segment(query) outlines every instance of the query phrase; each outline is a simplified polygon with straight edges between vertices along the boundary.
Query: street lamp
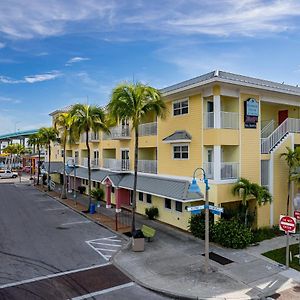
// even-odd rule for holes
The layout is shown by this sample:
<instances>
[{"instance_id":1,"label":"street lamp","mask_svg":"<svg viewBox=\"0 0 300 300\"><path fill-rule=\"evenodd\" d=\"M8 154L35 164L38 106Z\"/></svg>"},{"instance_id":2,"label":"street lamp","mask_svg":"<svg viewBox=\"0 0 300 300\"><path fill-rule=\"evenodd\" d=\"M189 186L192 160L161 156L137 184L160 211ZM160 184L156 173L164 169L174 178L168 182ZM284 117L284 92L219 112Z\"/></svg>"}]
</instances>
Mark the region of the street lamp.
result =
<instances>
[{"instance_id":1,"label":"street lamp","mask_svg":"<svg viewBox=\"0 0 300 300\"><path fill-rule=\"evenodd\" d=\"M76 201L76 196L77 198L76 191L76 170L75 159L69 159L67 162L67 166L70 167L73 167L74 171L74 182L73 193L73 197L75 202L75 206L77 204ZM72 163L71 166L69 165L69 161L73 161L73 165Z\"/></svg>"},{"instance_id":2,"label":"street lamp","mask_svg":"<svg viewBox=\"0 0 300 300\"><path fill-rule=\"evenodd\" d=\"M208 182L205 171L203 168L196 168L193 174L193 178L188 190L191 193L199 193L201 192L200 188L197 183L196 178L196 171L201 170L203 174L203 181L205 184L205 203L204 207L205 211L205 273L208 273L209 269L209 194L208 192L210 188Z\"/></svg>"}]
</instances>

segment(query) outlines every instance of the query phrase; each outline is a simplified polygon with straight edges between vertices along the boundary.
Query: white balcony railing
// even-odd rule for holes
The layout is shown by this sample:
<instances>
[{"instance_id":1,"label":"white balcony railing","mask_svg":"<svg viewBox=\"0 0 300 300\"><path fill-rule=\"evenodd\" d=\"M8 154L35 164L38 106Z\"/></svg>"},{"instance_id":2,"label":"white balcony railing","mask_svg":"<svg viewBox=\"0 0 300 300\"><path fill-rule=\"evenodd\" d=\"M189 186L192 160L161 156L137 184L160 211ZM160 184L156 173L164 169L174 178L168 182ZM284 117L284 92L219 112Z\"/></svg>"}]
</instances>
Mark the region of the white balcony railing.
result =
<instances>
[{"instance_id":1,"label":"white balcony railing","mask_svg":"<svg viewBox=\"0 0 300 300\"><path fill-rule=\"evenodd\" d=\"M99 168L99 159L91 159L90 162L91 168ZM88 168L88 158L83 158L82 162L82 166Z\"/></svg>"},{"instance_id":2,"label":"white balcony railing","mask_svg":"<svg viewBox=\"0 0 300 300\"><path fill-rule=\"evenodd\" d=\"M221 128L228 129L239 129L239 114L236 112L229 112L221 111Z\"/></svg>"},{"instance_id":3,"label":"white balcony railing","mask_svg":"<svg viewBox=\"0 0 300 300\"><path fill-rule=\"evenodd\" d=\"M110 134L103 134L103 138L104 140L113 139L130 139L130 129L128 125L119 125L121 126L117 126L110 129Z\"/></svg>"},{"instance_id":4,"label":"white balcony railing","mask_svg":"<svg viewBox=\"0 0 300 300\"><path fill-rule=\"evenodd\" d=\"M79 165L79 158L77 157L73 158L75 157L66 157L66 164L71 166L75 164L75 165Z\"/></svg>"},{"instance_id":5,"label":"white balcony railing","mask_svg":"<svg viewBox=\"0 0 300 300\"><path fill-rule=\"evenodd\" d=\"M212 162L204 162L203 165L204 171L205 169L206 177L209 179L213 179L214 175L214 163Z\"/></svg>"},{"instance_id":6,"label":"white balcony railing","mask_svg":"<svg viewBox=\"0 0 300 300\"><path fill-rule=\"evenodd\" d=\"M123 160L115 159L105 158L107 159L103 159L103 166L104 168L116 171L128 171L130 168L130 161L128 160Z\"/></svg>"},{"instance_id":7,"label":"white balcony railing","mask_svg":"<svg viewBox=\"0 0 300 300\"><path fill-rule=\"evenodd\" d=\"M235 162L222 162L221 165L221 180L230 179L237 179L238 177L238 169L239 163Z\"/></svg>"},{"instance_id":8,"label":"white balcony railing","mask_svg":"<svg viewBox=\"0 0 300 300\"><path fill-rule=\"evenodd\" d=\"M220 114L221 123L220 124L220 128L227 129L239 129L239 113L235 112L231 112L221 111ZM217 117L214 112L208 112L204 113L204 128L208 129L209 128L215 128L214 121L215 117Z\"/></svg>"},{"instance_id":9,"label":"white balcony railing","mask_svg":"<svg viewBox=\"0 0 300 300\"><path fill-rule=\"evenodd\" d=\"M150 122L152 123L148 123L140 124L139 127L139 135L142 136L146 136L157 135L157 122Z\"/></svg>"},{"instance_id":10,"label":"white balcony railing","mask_svg":"<svg viewBox=\"0 0 300 300\"><path fill-rule=\"evenodd\" d=\"M156 174L157 172L157 160L138 160L138 172L149 173Z\"/></svg>"},{"instance_id":11,"label":"white balcony railing","mask_svg":"<svg viewBox=\"0 0 300 300\"><path fill-rule=\"evenodd\" d=\"M93 142L96 142L100 140L99 136L99 132L90 132L89 135L89 140Z\"/></svg>"}]
</instances>

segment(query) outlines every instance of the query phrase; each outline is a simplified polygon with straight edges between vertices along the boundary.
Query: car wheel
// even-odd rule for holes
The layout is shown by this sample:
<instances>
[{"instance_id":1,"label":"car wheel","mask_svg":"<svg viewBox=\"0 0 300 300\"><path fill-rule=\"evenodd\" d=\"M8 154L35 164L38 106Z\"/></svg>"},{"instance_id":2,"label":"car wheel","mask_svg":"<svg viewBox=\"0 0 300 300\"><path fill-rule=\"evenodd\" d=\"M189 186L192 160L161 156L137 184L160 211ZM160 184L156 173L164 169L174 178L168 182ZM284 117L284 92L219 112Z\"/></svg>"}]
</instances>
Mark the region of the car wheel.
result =
<instances>
[{"instance_id":1,"label":"car wheel","mask_svg":"<svg viewBox=\"0 0 300 300\"><path fill-rule=\"evenodd\" d=\"M14 175L13 174L13 178L16 178L18 176Z\"/></svg>"}]
</instances>

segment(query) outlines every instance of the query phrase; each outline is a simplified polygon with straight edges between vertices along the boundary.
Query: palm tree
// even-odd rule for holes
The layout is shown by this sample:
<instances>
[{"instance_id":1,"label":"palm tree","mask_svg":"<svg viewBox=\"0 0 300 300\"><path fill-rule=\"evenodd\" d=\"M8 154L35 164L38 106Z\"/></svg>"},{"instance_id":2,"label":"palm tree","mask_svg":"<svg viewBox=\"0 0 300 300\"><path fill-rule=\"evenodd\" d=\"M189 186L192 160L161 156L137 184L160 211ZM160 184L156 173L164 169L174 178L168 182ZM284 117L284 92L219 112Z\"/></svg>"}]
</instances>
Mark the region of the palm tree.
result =
<instances>
[{"instance_id":1,"label":"palm tree","mask_svg":"<svg viewBox=\"0 0 300 300\"><path fill-rule=\"evenodd\" d=\"M47 177L48 183L48 191L50 191L50 181L51 163L51 143L57 141L57 137L58 133L56 129L52 127L42 127L38 132L41 136L41 140L42 144L46 146L48 150L48 159L49 157L48 166L48 179Z\"/></svg>"},{"instance_id":2,"label":"palm tree","mask_svg":"<svg viewBox=\"0 0 300 300\"><path fill-rule=\"evenodd\" d=\"M15 144L10 144L6 146L7 147L3 149L3 153L5 153L9 155L10 157L10 167L12 168L13 159L13 155L17 153L16 152Z\"/></svg>"},{"instance_id":3,"label":"palm tree","mask_svg":"<svg viewBox=\"0 0 300 300\"><path fill-rule=\"evenodd\" d=\"M291 183L293 179L293 175L295 174L295 169L299 166L300 162L300 152L296 147L296 150L292 150L291 148L287 147L286 146L287 152L281 154L280 157L284 157L285 160L288 166L288 192L287 199L286 214L289 215L289 210Z\"/></svg>"},{"instance_id":4,"label":"palm tree","mask_svg":"<svg viewBox=\"0 0 300 300\"><path fill-rule=\"evenodd\" d=\"M96 132L102 131L105 132L109 132L108 126L106 124L106 116L104 110L100 107L94 105L82 104L76 104L71 108L70 114L73 119L71 130L75 138L79 139L81 134L85 134L85 139L87 151L88 165L88 184L89 210L92 202L91 193L91 172L90 155L89 134L91 131Z\"/></svg>"},{"instance_id":5,"label":"palm tree","mask_svg":"<svg viewBox=\"0 0 300 300\"><path fill-rule=\"evenodd\" d=\"M27 142L29 146L37 147L38 153L38 172L37 177L38 175L37 181L37 185L39 185L40 173L40 168L41 154L42 138L40 133L36 133L31 135L30 135Z\"/></svg>"},{"instance_id":6,"label":"palm tree","mask_svg":"<svg viewBox=\"0 0 300 300\"><path fill-rule=\"evenodd\" d=\"M138 82L136 83L127 83L121 84L114 88L112 92L111 99L108 105L108 110L111 116L119 121L126 120L131 121L135 136L134 165L134 181L133 188L132 211L132 232L135 231L135 221L136 199L137 178L138 162L139 133L138 129L143 117L148 113L154 112L159 117L165 118L166 109L166 105L162 99L159 91L152 87Z\"/></svg>"},{"instance_id":7,"label":"palm tree","mask_svg":"<svg viewBox=\"0 0 300 300\"><path fill-rule=\"evenodd\" d=\"M71 133L71 129L73 121L74 118L69 114L71 113L62 113L55 117L54 122L54 126L59 132L60 130L61 135L60 139L63 146L63 177L64 175L63 181L63 185L61 197L62 199L66 199L67 197L66 173L66 146L68 138L70 139L72 134Z\"/></svg>"},{"instance_id":8,"label":"palm tree","mask_svg":"<svg viewBox=\"0 0 300 300\"><path fill-rule=\"evenodd\" d=\"M236 184L233 187L232 191L234 195L238 195L241 196L242 200L242 204L245 208L245 226L248 226L248 219L249 209L248 200L252 199L254 198L259 205L264 205L269 202L269 204L272 200L272 197L267 188L261 186L255 183L252 183L248 180L244 178L240 178Z\"/></svg>"},{"instance_id":9,"label":"palm tree","mask_svg":"<svg viewBox=\"0 0 300 300\"><path fill-rule=\"evenodd\" d=\"M15 153L19 164L21 161L21 156L25 154L26 149L24 148L26 147L20 144L16 144L14 145L15 149Z\"/></svg>"}]
</instances>

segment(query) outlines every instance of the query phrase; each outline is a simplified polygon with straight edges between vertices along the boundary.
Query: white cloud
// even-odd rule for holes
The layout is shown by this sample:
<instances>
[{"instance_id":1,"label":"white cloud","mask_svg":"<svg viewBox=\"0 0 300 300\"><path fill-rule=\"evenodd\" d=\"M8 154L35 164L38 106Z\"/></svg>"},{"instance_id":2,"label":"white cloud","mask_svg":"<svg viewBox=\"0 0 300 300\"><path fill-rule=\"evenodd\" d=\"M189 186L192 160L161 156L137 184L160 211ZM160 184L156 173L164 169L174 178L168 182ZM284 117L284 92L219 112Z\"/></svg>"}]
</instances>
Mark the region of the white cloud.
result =
<instances>
[{"instance_id":1,"label":"white cloud","mask_svg":"<svg viewBox=\"0 0 300 300\"><path fill-rule=\"evenodd\" d=\"M6 45L5 43L1 42L0 43L0 49L4 48Z\"/></svg>"},{"instance_id":2,"label":"white cloud","mask_svg":"<svg viewBox=\"0 0 300 300\"><path fill-rule=\"evenodd\" d=\"M84 61L86 61L90 60L90 58L84 57L74 57L70 59L66 62L65 66L71 66L72 64Z\"/></svg>"},{"instance_id":3,"label":"white cloud","mask_svg":"<svg viewBox=\"0 0 300 300\"><path fill-rule=\"evenodd\" d=\"M23 79L13 79L9 77L0 75L0 82L8 84L28 83L34 83L39 82L52 80L57 78L63 75L61 72L57 71L51 71L53 72L48 72L43 74L39 74L33 75L24 76Z\"/></svg>"},{"instance_id":4,"label":"white cloud","mask_svg":"<svg viewBox=\"0 0 300 300\"><path fill-rule=\"evenodd\" d=\"M0 96L0 103L10 103L17 104L21 103L21 100L8 97Z\"/></svg>"}]
</instances>

